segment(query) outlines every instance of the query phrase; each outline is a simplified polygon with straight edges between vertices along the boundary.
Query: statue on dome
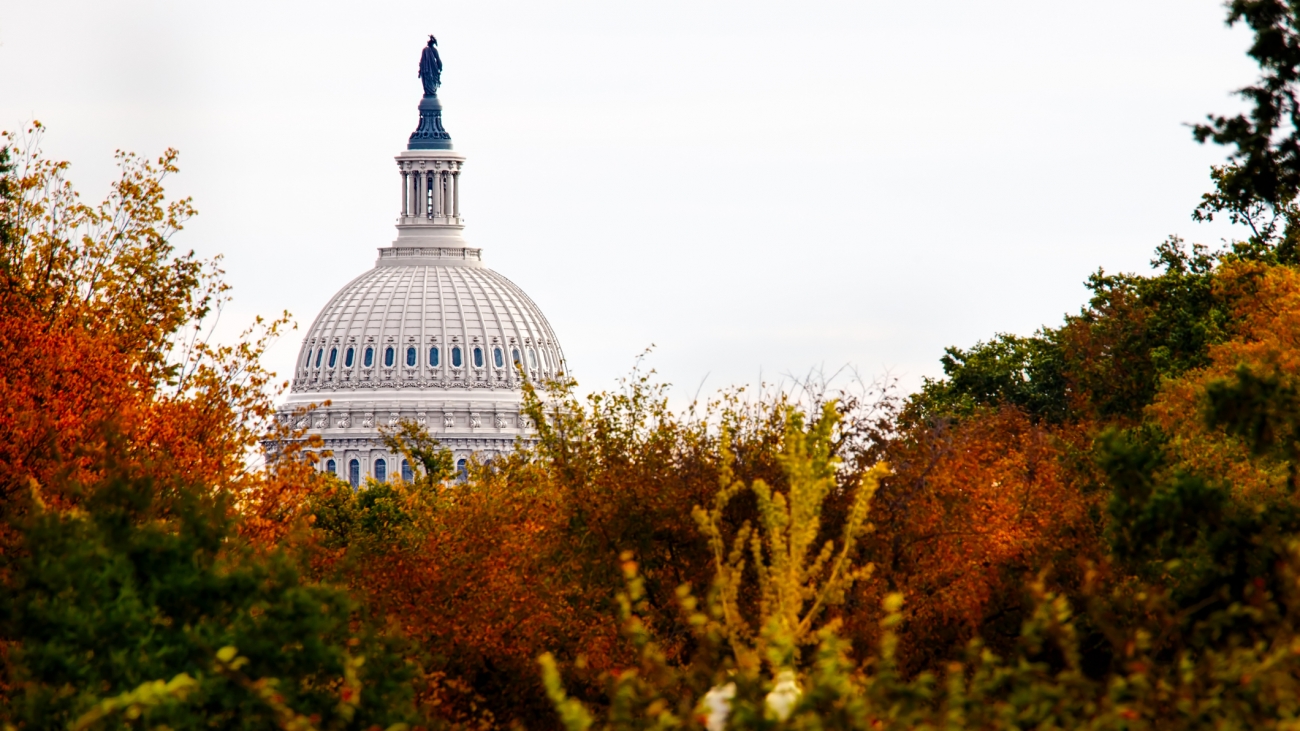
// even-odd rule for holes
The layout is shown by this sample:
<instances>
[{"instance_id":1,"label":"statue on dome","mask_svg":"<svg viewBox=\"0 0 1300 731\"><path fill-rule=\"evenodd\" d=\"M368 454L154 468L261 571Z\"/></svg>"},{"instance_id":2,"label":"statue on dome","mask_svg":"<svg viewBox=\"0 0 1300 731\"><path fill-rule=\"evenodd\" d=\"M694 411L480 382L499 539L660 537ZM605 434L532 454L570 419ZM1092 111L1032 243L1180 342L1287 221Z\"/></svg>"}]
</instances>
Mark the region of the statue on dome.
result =
<instances>
[{"instance_id":1,"label":"statue on dome","mask_svg":"<svg viewBox=\"0 0 1300 731\"><path fill-rule=\"evenodd\" d=\"M437 42L434 36L430 35L427 45L422 51L419 67L419 76L422 82L425 96L434 96L440 84L440 77L442 69L442 63L436 46Z\"/></svg>"}]
</instances>

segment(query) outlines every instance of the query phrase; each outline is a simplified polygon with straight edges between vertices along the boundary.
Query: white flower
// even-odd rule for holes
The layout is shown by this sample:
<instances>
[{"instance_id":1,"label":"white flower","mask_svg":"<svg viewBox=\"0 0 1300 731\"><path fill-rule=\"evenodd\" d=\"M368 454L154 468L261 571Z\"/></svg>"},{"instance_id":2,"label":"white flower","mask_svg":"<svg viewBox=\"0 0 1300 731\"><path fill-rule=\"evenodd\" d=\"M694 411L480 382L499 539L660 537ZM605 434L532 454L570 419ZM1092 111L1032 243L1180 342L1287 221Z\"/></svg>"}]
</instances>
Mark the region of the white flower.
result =
<instances>
[{"instance_id":1,"label":"white flower","mask_svg":"<svg viewBox=\"0 0 1300 731\"><path fill-rule=\"evenodd\" d=\"M766 697L766 705L774 713L778 720L783 721L788 719L794 706L801 695L801 691L798 686L793 671L783 670L778 674L776 683L773 689Z\"/></svg>"},{"instance_id":2,"label":"white flower","mask_svg":"<svg viewBox=\"0 0 1300 731\"><path fill-rule=\"evenodd\" d=\"M725 726L731 709L731 699L735 698L736 688L735 683L729 683L712 688L705 696L702 703L708 710L706 725L709 731L724 731Z\"/></svg>"}]
</instances>

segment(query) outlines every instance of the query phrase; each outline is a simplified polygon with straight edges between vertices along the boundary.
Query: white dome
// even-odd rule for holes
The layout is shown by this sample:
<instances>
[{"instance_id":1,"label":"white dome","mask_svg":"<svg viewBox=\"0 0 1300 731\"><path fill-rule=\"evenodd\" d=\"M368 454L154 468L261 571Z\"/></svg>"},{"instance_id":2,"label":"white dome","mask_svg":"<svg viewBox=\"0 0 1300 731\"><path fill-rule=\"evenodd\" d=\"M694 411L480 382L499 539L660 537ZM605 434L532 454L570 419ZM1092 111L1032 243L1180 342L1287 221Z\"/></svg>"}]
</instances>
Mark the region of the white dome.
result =
<instances>
[{"instance_id":1,"label":"white dome","mask_svg":"<svg viewBox=\"0 0 1300 731\"><path fill-rule=\"evenodd\" d=\"M470 248L464 238L460 196L465 157L454 150L441 120L441 105L428 88L419 105L420 123L405 149L395 157L401 182L396 241L380 250L375 267L347 284L328 302L305 335L290 391L279 417L321 438L321 468L343 476L357 486L366 475L382 480L406 474L412 467L385 446L381 430L412 419L453 452L459 462L477 454L484 458L513 449L518 439L535 440L536 428L521 410L522 380L545 381L566 370L562 351L551 327L534 302L509 280L484 266L480 249Z\"/></svg>"},{"instance_id":2,"label":"white dome","mask_svg":"<svg viewBox=\"0 0 1300 731\"><path fill-rule=\"evenodd\" d=\"M289 402L350 401L359 396L372 399L397 390L414 397L413 390L435 394L466 393L465 389L520 390L515 361L519 362L526 377L545 380L563 370L563 355L553 330L535 303L516 284L481 264L477 249L383 249L377 266L349 283L330 300L306 334L299 357ZM427 255L436 252L464 252L464 265L448 265Z\"/></svg>"}]
</instances>

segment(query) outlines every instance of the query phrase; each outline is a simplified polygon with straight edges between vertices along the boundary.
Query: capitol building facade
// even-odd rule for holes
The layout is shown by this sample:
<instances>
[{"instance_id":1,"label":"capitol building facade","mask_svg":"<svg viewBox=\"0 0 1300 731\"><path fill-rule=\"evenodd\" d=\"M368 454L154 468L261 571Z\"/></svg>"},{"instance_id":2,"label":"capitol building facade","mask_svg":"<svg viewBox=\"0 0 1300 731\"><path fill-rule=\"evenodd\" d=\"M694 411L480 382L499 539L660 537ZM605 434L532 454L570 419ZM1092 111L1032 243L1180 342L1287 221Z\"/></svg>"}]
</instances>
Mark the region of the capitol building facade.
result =
<instances>
[{"instance_id":1,"label":"capitol building facade","mask_svg":"<svg viewBox=\"0 0 1300 731\"><path fill-rule=\"evenodd\" d=\"M544 381L567 369L557 337L540 309L517 285L485 265L482 250L467 244L461 212L461 175L466 158L453 150L450 136L443 127L437 92L442 69L433 36L421 57L420 76L424 84L419 125L396 160L401 192L396 240L379 249L375 267L352 280L330 299L304 336L289 394L279 413L298 427L320 436L328 453L318 465L358 486L367 476L381 480L411 476L411 466L384 446L379 430L407 419L417 422L452 452L460 468L472 454L485 458L513 449L517 437L529 438L533 426L521 409L523 380ZM304 413L306 406L331 402Z\"/></svg>"}]
</instances>

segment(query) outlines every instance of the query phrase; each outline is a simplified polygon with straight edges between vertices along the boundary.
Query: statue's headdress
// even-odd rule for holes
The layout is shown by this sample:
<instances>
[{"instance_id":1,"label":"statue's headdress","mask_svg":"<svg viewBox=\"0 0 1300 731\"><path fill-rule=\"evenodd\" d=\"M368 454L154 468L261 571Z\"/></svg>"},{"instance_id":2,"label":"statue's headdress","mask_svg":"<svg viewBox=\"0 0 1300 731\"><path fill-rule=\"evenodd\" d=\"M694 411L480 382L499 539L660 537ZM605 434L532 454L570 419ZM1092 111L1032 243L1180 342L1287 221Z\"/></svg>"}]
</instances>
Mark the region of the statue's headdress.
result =
<instances>
[{"instance_id":1,"label":"statue's headdress","mask_svg":"<svg viewBox=\"0 0 1300 731\"><path fill-rule=\"evenodd\" d=\"M431 34L430 36L429 34L429 44L432 45L436 45L437 43L435 36Z\"/></svg>"}]
</instances>

